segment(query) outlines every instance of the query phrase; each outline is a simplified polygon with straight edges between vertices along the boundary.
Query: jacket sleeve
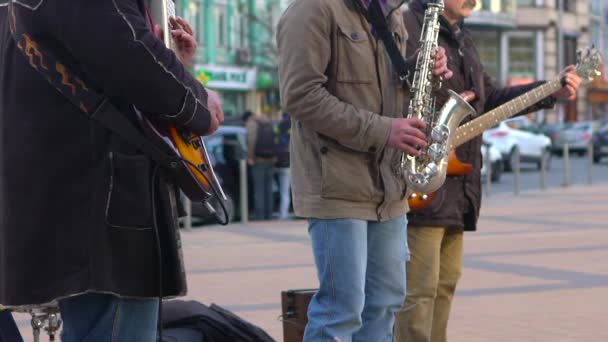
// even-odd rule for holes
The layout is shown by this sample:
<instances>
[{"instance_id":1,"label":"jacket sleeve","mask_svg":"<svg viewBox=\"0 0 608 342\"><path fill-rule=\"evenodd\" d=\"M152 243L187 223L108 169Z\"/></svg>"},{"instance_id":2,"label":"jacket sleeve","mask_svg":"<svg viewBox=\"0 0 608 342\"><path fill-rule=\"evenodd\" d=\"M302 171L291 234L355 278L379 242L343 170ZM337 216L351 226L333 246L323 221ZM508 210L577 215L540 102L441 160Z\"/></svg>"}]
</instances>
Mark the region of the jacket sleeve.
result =
<instances>
[{"instance_id":1,"label":"jacket sleeve","mask_svg":"<svg viewBox=\"0 0 608 342\"><path fill-rule=\"evenodd\" d=\"M137 0L107 0L67 1L57 1L55 9L61 14L48 12L45 18L59 41L78 62L86 78L111 98L117 98L132 104L147 115L160 117L185 127L199 135L206 135L210 125L211 115L207 105L207 93L200 83L189 74L173 52L167 48L151 31L146 17L142 12Z\"/></svg>"},{"instance_id":2,"label":"jacket sleeve","mask_svg":"<svg viewBox=\"0 0 608 342\"><path fill-rule=\"evenodd\" d=\"M328 78L325 73L332 55L332 44L331 39L333 18L328 7L327 1L313 0L294 1L280 19L277 31L277 40L279 51L279 76L283 109L292 114L293 118L304 126L333 139L352 150L368 152L374 148L379 150L386 146L391 127L391 118L358 108L335 97L325 88Z\"/></svg>"},{"instance_id":3,"label":"jacket sleeve","mask_svg":"<svg viewBox=\"0 0 608 342\"><path fill-rule=\"evenodd\" d=\"M500 105L537 87L545 83L545 81L539 81L524 85L501 88L496 88L491 78L491 77L484 72L484 82L486 97L484 112L491 110ZM548 109L553 108L556 100L554 96L550 96L516 114L515 116L519 116L543 109Z\"/></svg>"}]
</instances>

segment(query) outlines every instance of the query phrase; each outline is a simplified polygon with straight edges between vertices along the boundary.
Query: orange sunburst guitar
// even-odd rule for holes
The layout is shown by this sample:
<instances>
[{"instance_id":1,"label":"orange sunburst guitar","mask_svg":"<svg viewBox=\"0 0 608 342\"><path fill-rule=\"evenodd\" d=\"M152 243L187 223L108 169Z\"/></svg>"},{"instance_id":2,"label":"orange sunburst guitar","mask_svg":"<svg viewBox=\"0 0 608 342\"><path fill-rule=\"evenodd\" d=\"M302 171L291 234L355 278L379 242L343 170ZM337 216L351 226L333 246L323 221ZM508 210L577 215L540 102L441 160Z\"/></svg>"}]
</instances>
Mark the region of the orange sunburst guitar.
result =
<instances>
[{"instance_id":1,"label":"orange sunburst guitar","mask_svg":"<svg viewBox=\"0 0 608 342\"><path fill-rule=\"evenodd\" d=\"M539 86L468 122L458 127L454 133L448 157L447 175L458 176L466 175L473 170L473 165L461 162L457 158L454 149L477 136L481 134L487 129L539 102L562 88L564 80L559 78ZM593 46L586 50L585 54L579 52L576 73L584 80L589 81L600 75L598 68L602 63L602 58L599 52ZM413 193L408 196L408 203L411 211L418 210L430 204L434 197L433 193L427 194Z\"/></svg>"}]
</instances>

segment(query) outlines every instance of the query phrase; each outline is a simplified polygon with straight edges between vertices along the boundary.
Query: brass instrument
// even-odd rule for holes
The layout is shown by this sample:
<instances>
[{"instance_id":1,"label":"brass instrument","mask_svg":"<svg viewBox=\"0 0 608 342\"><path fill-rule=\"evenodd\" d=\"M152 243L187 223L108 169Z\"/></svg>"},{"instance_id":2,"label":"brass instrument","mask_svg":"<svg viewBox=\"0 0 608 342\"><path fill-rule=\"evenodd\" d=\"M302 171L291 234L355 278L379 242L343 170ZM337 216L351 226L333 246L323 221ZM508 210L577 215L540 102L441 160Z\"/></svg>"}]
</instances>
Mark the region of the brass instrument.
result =
<instances>
[{"instance_id":1,"label":"brass instrument","mask_svg":"<svg viewBox=\"0 0 608 342\"><path fill-rule=\"evenodd\" d=\"M437 190L445 180L448 149L450 145L451 134L457 127L463 118L475 111L466 101L452 90L448 90L450 97L438 114L435 110L435 99L432 95L433 91L439 89L442 84L442 78L433 76L435 55L438 50L438 37L440 26L439 18L444 8L443 0L429 1L424 14L423 25L420 40L420 51L416 61L415 71L410 88L411 96L408 109L408 118L417 118L425 122L427 126L427 147L420 149L420 156L416 157L403 153L401 157L400 170L406 182L409 192L416 192L427 193Z\"/></svg>"}]
</instances>

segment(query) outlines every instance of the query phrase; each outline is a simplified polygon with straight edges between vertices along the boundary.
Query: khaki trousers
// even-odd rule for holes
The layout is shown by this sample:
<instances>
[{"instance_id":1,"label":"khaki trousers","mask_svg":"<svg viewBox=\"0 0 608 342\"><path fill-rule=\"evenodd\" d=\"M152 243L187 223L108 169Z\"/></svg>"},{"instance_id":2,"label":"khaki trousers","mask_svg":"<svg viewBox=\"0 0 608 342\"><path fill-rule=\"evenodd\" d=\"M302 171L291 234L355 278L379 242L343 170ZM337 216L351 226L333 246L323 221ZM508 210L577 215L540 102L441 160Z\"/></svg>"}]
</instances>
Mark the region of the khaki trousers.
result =
<instances>
[{"instance_id":1,"label":"khaki trousers","mask_svg":"<svg viewBox=\"0 0 608 342\"><path fill-rule=\"evenodd\" d=\"M456 286L461 274L463 259L463 230L458 228L434 227L408 227L408 243L411 254L407 267L407 289L406 298L402 307L396 315L394 331L394 342L447 342L447 326L450 309Z\"/></svg>"}]
</instances>

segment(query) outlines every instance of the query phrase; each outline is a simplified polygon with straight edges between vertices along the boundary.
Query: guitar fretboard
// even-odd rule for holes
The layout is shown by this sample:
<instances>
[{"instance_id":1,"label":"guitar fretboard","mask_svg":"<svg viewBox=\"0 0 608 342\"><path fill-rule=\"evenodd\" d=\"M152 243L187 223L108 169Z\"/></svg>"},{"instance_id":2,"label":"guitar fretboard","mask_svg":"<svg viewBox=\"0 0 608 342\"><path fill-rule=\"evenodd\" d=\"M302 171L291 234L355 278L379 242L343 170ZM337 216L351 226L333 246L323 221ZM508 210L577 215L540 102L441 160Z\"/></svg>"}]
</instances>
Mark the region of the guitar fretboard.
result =
<instances>
[{"instance_id":1,"label":"guitar fretboard","mask_svg":"<svg viewBox=\"0 0 608 342\"><path fill-rule=\"evenodd\" d=\"M455 148L472 139L482 133L487 129L496 125L502 121L541 101L561 88L561 81L558 79L546 83L509 101L498 107L458 127L453 138L451 145L450 150Z\"/></svg>"}]
</instances>

